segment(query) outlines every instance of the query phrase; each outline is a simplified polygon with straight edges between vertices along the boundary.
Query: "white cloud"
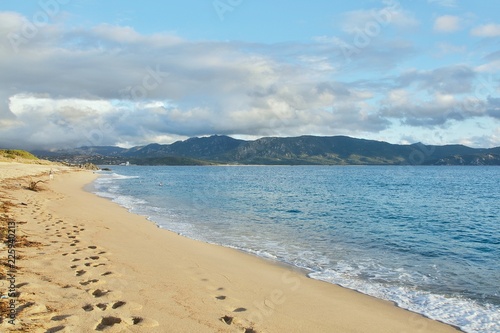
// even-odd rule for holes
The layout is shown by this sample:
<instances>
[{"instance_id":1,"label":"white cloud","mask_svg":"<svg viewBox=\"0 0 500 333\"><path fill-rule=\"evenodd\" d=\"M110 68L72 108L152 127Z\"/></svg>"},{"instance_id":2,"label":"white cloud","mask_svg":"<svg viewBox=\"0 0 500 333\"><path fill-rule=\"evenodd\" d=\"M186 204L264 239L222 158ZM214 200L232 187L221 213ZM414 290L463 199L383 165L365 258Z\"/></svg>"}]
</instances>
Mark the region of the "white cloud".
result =
<instances>
[{"instance_id":1,"label":"white cloud","mask_svg":"<svg viewBox=\"0 0 500 333\"><path fill-rule=\"evenodd\" d=\"M393 17L393 21L392 21L395 26L399 28L413 28L417 27L420 23L419 20L414 17L410 12L402 10L394 12Z\"/></svg>"},{"instance_id":2,"label":"white cloud","mask_svg":"<svg viewBox=\"0 0 500 333\"><path fill-rule=\"evenodd\" d=\"M397 80L396 80L401 87L414 87L419 90L427 91L429 93L433 93L437 92L443 94L468 94L472 92L474 87L474 83L477 76L475 69L464 65L457 65L453 66L443 67L433 70L426 71L420 70L410 70L403 72Z\"/></svg>"},{"instance_id":3,"label":"white cloud","mask_svg":"<svg viewBox=\"0 0 500 333\"><path fill-rule=\"evenodd\" d=\"M456 7L457 5L457 0L428 0L428 2L432 4L436 4L445 7Z\"/></svg>"},{"instance_id":4,"label":"white cloud","mask_svg":"<svg viewBox=\"0 0 500 333\"><path fill-rule=\"evenodd\" d=\"M500 59L498 59L476 67L476 71L478 72L485 73L489 73L500 72Z\"/></svg>"},{"instance_id":5,"label":"white cloud","mask_svg":"<svg viewBox=\"0 0 500 333\"><path fill-rule=\"evenodd\" d=\"M453 121L465 121L469 119L481 117L486 118L491 118L488 102L479 99L475 97L466 97L460 98L454 95L436 92L425 95L418 93L398 89L390 91L382 102L381 114L389 118L400 120L402 124L414 127L431 128L437 126L443 127L448 125Z\"/></svg>"},{"instance_id":6,"label":"white cloud","mask_svg":"<svg viewBox=\"0 0 500 333\"><path fill-rule=\"evenodd\" d=\"M487 25L482 25L475 28L471 30L471 35L479 37L500 37L500 24L485 24Z\"/></svg>"},{"instance_id":7,"label":"white cloud","mask_svg":"<svg viewBox=\"0 0 500 333\"><path fill-rule=\"evenodd\" d=\"M17 53L8 43L0 44L0 140L3 145L46 148L83 145L144 144L148 142L214 134L247 136L316 134L321 135L369 133L377 133L391 126L390 118L403 119L400 115L392 116L391 105L403 109L403 117L413 124L439 124L458 117L441 109L460 103L454 95L470 92L474 85L475 71L465 66L452 66L429 71L408 72L398 77L379 78L414 55L416 51L411 42L399 39L376 38L361 47L349 42L358 49L348 58L341 49L344 42L339 38L322 37L311 43L264 44L239 42L189 41L172 34L143 35L132 28L106 25L68 30L62 26L48 24L42 33L20 45ZM0 13L0 34L6 34L22 27L24 17L11 13ZM419 23L400 8L393 7L389 23L401 27ZM421 96L408 94L404 103L404 89L438 93L426 103L411 105ZM382 10L352 13L361 24L368 16L373 21L375 14L382 15ZM390 87L397 89L380 110L380 100ZM372 73L378 74L376 81L369 80ZM431 121L440 112L440 121Z\"/></svg>"},{"instance_id":8,"label":"white cloud","mask_svg":"<svg viewBox=\"0 0 500 333\"><path fill-rule=\"evenodd\" d=\"M460 23L461 21L459 17L450 15L446 15L436 18L436 19L434 23L434 31L442 33L449 33L457 31L460 29Z\"/></svg>"},{"instance_id":9,"label":"white cloud","mask_svg":"<svg viewBox=\"0 0 500 333\"><path fill-rule=\"evenodd\" d=\"M490 122L494 119L500 119L500 114L499 110L500 100L491 97L498 93L498 84L491 75L489 76L481 75L476 69L462 65L439 68L429 71L410 70L403 73L394 81L398 83L397 88L389 90L381 102L381 115L390 119L395 119L408 126L423 128L448 126L455 122L466 122L472 119L485 119Z\"/></svg>"},{"instance_id":10,"label":"white cloud","mask_svg":"<svg viewBox=\"0 0 500 333\"><path fill-rule=\"evenodd\" d=\"M411 28L417 26L419 23L412 14L404 10L399 6L388 6L379 9L361 10L351 11L343 14L342 27L343 30L348 33L355 33L364 32L370 35L378 35L384 28L384 27L392 25L398 28Z\"/></svg>"},{"instance_id":11,"label":"white cloud","mask_svg":"<svg viewBox=\"0 0 500 333\"><path fill-rule=\"evenodd\" d=\"M0 142L17 146L42 147L117 144L143 144L144 140L156 138L172 138L213 134L247 135L304 134L329 134L333 131L365 132L379 130L387 125L385 120L372 114L366 105L373 94L332 80L331 76L335 63L334 46L328 46L328 52L324 52L325 44L316 43L310 52L295 52L297 48L306 49L300 44L274 47L243 43L191 42L170 34L145 36L128 27L101 25L94 28L66 31L53 26L41 36L22 45L19 52L7 47L0 50L0 90L3 98L0 107ZM299 55L289 58L286 54L290 52ZM260 52L263 47L272 52Z\"/></svg>"},{"instance_id":12,"label":"white cloud","mask_svg":"<svg viewBox=\"0 0 500 333\"><path fill-rule=\"evenodd\" d=\"M5 35L18 29L26 22L26 18L19 14L14 12L0 12L0 28L3 33L5 33Z\"/></svg>"},{"instance_id":13,"label":"white cloud","mask_svg":"<svg viewBox=\"0 0 500 333\"><path fill-rule=\"evenodd\" d=\"M299 56L299 60L300 60L309 67L313 68L318 71L322 71L324 72L331 71L335 71L335 67L334 66L331 62L328 57L324 56Z\"/></svg>"}]
</instances>

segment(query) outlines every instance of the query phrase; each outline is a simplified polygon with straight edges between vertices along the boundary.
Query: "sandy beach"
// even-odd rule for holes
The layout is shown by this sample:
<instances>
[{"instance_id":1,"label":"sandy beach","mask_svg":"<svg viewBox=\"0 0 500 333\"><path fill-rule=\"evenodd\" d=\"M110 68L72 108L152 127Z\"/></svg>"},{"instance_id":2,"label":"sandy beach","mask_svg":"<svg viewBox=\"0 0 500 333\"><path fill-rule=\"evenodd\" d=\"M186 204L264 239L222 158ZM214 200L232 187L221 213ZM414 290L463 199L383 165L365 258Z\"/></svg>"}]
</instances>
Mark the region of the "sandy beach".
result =
<instances>
[{"instance_id":1,"label":"sandy beach","mask_svg":"<svg viewBox=\"0 0 500 333\"><path fill-rule=\"evenodd\" d=\"M431 333L459 332L454 328L399 308L392 304L337 286L307 278L303 272L238 251L189 239L159 228L145 218L131 213L110 201L82 190L98 176L88 171L57 171L53 180L48 180L47 171L31 165L24 167L7 163L0 163L0 212L3 228L0 250L3 265L1 288L2 321L0 330L8 332L260 332L406 332ZM42 191L35 192L24 188L26 181L19 177L41 173ZM8 260L9 253L15 255L15 263Z\"/></svg>"}]
</instances>

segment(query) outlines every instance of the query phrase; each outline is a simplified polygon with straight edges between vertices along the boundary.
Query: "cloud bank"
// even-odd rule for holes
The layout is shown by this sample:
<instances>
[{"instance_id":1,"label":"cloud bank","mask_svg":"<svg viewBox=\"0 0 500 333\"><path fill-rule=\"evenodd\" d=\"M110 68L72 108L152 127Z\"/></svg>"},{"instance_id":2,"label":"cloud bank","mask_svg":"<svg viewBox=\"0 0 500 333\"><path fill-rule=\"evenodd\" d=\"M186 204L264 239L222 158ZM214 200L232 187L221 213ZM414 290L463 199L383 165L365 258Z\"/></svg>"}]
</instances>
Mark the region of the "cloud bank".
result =
<instances>
[{"instance_id":1,"label":"cloud bank","mask_svg":"<svg viewBox=\"0 0 500 333\"><path fill-rule=\"evenodd\" d=\"M480 70L466 65L450 66L427 71L417 70L402 71L395 75L384 74L415 55L416 49L410 42L397 39L387 40L378 35L371 37L370 42L358 44L359 31L346 24L342 36L321 36L308 43L259 44L239 42L191 41L172 34L142 35L132 28L104 24L86 29L81 28L67 29L61 24L47 24L38 29L34 37L23 35L27 19L16 13L0 12L0 36L4 36L0 48L0 139L2 145L29 148L55 148L88 145L134 145L155 142L169 142L184 137L217 134L256 136L313 134L322 135L346 134L359 136L384 131L397 122L412 126L441 126L448 122L481 117L498 118L498 100L491 98L499 84L495 81L479 84ZM419 25L407 12L397 10L384 28ZM348 12L351 24L382 11ZM372 73L377 79L353 80L363 72ZM445 24L440 30L455 29L452 21ZM477 34L491 34L490 28L481 30ZM346 45L355 47L347 52Z\"/></svg>"}]
</instances>

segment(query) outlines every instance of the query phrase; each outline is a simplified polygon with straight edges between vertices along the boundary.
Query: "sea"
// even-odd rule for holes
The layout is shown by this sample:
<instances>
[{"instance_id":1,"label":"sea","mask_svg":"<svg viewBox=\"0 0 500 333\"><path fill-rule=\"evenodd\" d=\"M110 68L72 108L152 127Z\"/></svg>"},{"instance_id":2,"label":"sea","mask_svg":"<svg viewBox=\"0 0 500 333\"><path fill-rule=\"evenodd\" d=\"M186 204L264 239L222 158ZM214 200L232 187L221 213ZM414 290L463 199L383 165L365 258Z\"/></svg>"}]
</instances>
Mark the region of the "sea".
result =
<instances>
[{"instance_id":1,"label":"sea","mask_svg":"<svg viewBox=\"0 0 500 333\"><path fill-rule=\"evenodd\" d=\"M190 166L113 166L111 171L103 172L93 185L93 192L146 217L161 228L170 230L187 237L244 251L254 255L295 266L306 271L309 277L345 287L382 299L394 302L401 307L458 327L467 332L500 333L500 167L474 166Z\"/></svg>"}]
</instances>

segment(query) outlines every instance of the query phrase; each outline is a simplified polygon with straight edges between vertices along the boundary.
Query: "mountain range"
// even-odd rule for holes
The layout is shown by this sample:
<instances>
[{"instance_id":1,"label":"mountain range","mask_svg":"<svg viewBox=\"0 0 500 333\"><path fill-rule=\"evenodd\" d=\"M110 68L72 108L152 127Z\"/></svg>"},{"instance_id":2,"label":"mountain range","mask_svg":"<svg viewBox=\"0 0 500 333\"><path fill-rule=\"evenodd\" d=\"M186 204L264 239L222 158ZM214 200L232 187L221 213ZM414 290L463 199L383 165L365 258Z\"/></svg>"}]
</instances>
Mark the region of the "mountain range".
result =
<instances>
[{"instance_id":1,"label":"mountain range","mask_svg":"<svg viewBox=\"0 0 500 333\"><path fill-rule=\"evenodd\" d=\"M237 139L223 135L214 135L209 137L197 137L169 144L152 144L128 148L109 146L97 146L51 151L30 151L35 155L42 158L75 164L90 163L101 165L114 165L127 162L140 165L211 165L215 164L270 165L500 165L500 147L492 148L473 148L462 145L426 145L419 143L409 145L391 144L386 142L354 138L345 136L329 136L267 137L250 141Z\"/></svg>"}]
</instances>

